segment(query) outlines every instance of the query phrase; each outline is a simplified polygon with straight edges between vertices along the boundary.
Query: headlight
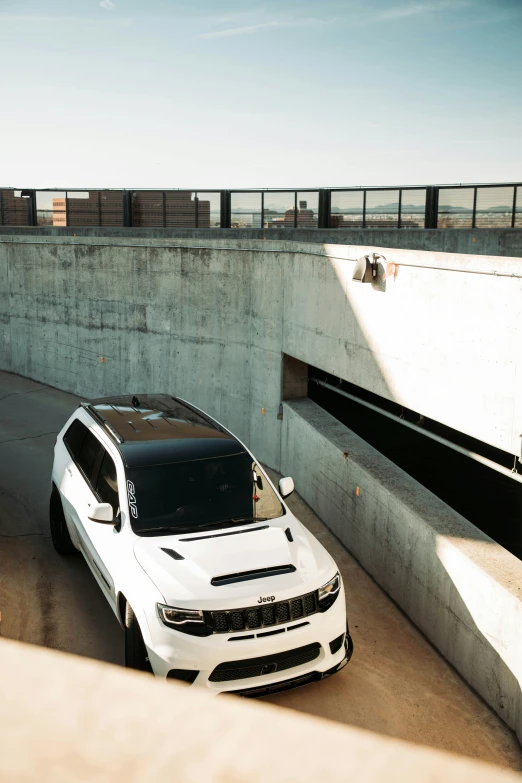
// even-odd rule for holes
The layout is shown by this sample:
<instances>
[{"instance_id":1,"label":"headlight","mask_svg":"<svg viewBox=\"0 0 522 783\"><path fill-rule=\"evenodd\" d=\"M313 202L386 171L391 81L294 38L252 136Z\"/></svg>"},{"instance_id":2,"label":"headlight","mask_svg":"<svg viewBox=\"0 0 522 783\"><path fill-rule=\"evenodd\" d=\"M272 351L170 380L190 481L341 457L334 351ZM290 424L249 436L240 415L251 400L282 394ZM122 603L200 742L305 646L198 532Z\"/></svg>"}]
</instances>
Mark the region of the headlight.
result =
<instances>
[{"instance_id":1,"label":"headlight","mask_svg":"<svg viewBox=\"0 0 522 783\"><path fill-rule=\"evenodd\" d=\"M191 610L183 609L157 604L158 611L161 619L166 625L173 626L182 626L188 623L204 623L203 611L198 610Z\"/></svg>"},{"instance_id":2,"label":"headlight","mask_svg":"<svg viewBox=\"0 0 522 783\"><path fill-rule=\"evenodd\" d=\"M335 601L340 591L341 581L339 573L337 573L332 579L318 590L318 597L319 611L323 612L330 608Z\"/></svg>"},{"instance_id":3,"label":"headlight","mask_svg":"<svg viewBox=\"0 0 522 783\"><path fill-rule=\"evenodd\" d=\"M200 610L184 609L164 605L157 603L157 608L158 614L162 622L167 626L178 631L191 635L200 637L209 636L213 633L213 628L207 624L204 612Z\"/></svg>"}]
</instances>

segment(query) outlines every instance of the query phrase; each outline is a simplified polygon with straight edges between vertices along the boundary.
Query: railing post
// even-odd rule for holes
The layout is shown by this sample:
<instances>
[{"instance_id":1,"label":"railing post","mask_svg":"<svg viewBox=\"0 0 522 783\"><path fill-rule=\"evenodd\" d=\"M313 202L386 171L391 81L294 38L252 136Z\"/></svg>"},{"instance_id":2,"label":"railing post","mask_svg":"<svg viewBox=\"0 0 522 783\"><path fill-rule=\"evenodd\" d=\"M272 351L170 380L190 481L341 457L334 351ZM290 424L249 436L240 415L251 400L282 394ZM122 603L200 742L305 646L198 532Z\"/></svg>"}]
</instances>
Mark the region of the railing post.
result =
<instances>
[{"instance_id":1,"label":"railing post","mask_svg":"<svg viewBox=\"0 0 522 783\"><path fill-rule=\"evenodd\" d=\"M438 214L438 201L439 189L434 186L428 186L426 189L425 222L424 228L437 228Z\"/></svg>"},{"instance_id":2,"label":"railing post","mask_svg":"<svg viewBox=\"0 0 522 783\"><path fill-rule=\"evenodd\" d=\"M221 207L221 213L220 228L230 228L231 222L231 196L230 191L220 191Z\"/></svg>"},{"instance_id":3,"label":"railing post","mask_svg":"<svg viewBox=\"0 0 522 783\"><path fill-rule=\"evenodd\" d=\"M23 189L21 193L22 198L27 199L27 208L28 226L37 226L37 215L36 192L35 190L27 190ZM0 213L0 225L2 222L2 216ZM1 209L1 195L0 197L0 211ZM5 221L5 213L4 215L4 223Z\"/></svg>"},{"instance_id":4,"label":"railing post","mask_svg":"<svg viewBox=\"0 0 522 783\"><path fill-rule=\"evenodd\" d=\"M123 191L122 197L123 211L123 227L133 227L133 208L132 210L133 202L133 198L132 200L133 192L131 191Z\"/></svg>"},{"instance_id":5,"label":"railing post","mask_svg":"<svg viewBox=\"0 0 522 783\"><path fill-rule=\"evenodd\" d=\"M318 228L330 228L330 214L331 194L330 190L322 189L319 191L318 206Z\"/></svg>"},{"instance_id":6,"label":"railing post","mask_svg":"<svg viewBox=\"0 0 522 783\"><path fill-rule=\"evenodd\" d=\"M38 226L37 211L37 203L36 192L34 189L31 194L30 201L30 212L31 226Z\"/></svg>"}]
</instances>

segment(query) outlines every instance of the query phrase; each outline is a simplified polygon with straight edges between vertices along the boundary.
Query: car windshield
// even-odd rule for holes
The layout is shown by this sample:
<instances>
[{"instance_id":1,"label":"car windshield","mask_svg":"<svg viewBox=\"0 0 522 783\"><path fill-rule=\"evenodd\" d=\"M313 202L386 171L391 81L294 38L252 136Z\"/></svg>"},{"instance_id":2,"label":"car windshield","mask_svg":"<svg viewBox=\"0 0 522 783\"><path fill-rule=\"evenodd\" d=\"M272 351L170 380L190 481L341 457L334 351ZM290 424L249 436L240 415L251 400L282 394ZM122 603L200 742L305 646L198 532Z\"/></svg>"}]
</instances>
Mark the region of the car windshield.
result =
<instances>
[{"instance_id":1,"label":"car windshield","mask_svg":"<svg viewBox=\"0 0 522 783\"><path fill-rule=\"evenodd\" d=\"M127 469L127 487L132 528L141 535L186 532L277 518L285 513L282 504L250 455L243 453L228 456L170 464L136 467Z\"/></svg>"}]
</instances>

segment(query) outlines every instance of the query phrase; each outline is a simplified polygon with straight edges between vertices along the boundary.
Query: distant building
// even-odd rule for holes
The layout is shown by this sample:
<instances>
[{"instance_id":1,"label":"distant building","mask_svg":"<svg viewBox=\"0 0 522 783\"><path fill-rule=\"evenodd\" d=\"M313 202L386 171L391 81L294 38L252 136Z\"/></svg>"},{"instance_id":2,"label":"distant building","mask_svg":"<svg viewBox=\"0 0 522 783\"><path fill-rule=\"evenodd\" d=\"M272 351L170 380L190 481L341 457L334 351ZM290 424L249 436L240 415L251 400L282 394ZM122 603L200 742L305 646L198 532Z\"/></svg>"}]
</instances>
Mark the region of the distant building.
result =
<instances>
[{"instance_id":1,"label":"distant building","mask_svg":"<svg viewBox=\"0 0 522 783\"><path fill-rule=\"evenodd\" d=\"M297 227L314 227L316 224L316 219L313 210L307 208L307 201L299 201L299 206L297 212L297 219L296 223ZM295 209L291 208L285 212L284 223L291 226L294 226Z\"/></svg>"},{"instance_id":2,"label":"distant building","mask_svg":"<svg viewBox=\"0 0 522 783\"><path fill-rule=\"evenodd\" d=\"M146 227L159 227L192 228L196 227L205 228L211 228L210 201L196 198L191 191L176 191L154 192L141 191L134 194L133 213L135 226Z\"/></svg>"},{"instance_id":3,"label":"distant building","mask_svg":"<svg viewBox=\"0 0 522 783\"><path fill-rule=\"evenodd\" d=\"M0 190L0 225L26 226L31 224L31 205L30 200L16 195L17 192L13 190Z\"/></svg>"},{"instance_id":4,"label":"distant building","mask_svg":"<svg viewBox=\"0 0 522 783\"><path fill-rule=\"evenodd\" d=\"M293 228L295 224L295 207L286 210L284 215L272 209L265 209L264 214L264 222L265 228ZM312 209L307 209L307 201L299 201L299 206L297 212L297 227L315 227L317 224L317 219Z\"/></svg>"},{"instance_id":5,"label":"distant building","mask_svg":"<svg viewBox=\"0 0 522 783\"><path fill-rule=\"evenodd\" d=\"M193 197L192 191L138 191L133 193L133 225L138 227L211 228L211 206L210 201ZM75 226L122 225L123 195L122 191L94 191L85 193L80 196L52 198L52 222L50 217L48 223L58 227ZM43 214L40 223L45 219Z\"/></svg>"}]
</instances>

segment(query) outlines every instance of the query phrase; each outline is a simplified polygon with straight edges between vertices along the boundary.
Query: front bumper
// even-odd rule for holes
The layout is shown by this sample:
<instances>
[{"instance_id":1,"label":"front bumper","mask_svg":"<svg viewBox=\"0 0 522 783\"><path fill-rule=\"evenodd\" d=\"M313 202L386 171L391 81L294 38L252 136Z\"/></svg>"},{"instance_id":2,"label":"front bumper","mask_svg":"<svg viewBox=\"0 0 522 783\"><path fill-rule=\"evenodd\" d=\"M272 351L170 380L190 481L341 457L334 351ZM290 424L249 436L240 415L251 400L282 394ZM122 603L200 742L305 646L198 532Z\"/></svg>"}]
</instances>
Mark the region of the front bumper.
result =
<instances>
[{"instance_id":1,"label":"front bumper","mask_svg":"<svg viewBox=\"0 0 522 783\"><path fill-rule=\"evenodd\" d=\"M293 621L277 627L274 634L262 632L261 637L245 639L243 633L223 633L202 637L191 636L165 626L156 615L147 617L151 636L145 640L149 658L154 674L165 679L173 669L197 675L190 687L199 687L214 695L222 692L243 693L285 683L285 687L299 687L299 679L306 678L301 684L330 676L347 663L351 654L351 638L347 636L344 644L332 651L329 644L347 632L346 611L344 589L341 589L338 599L327 611L309 616L305 622L297 623ZM226 669L237 663L240 669L242 662L247 666L262 659L276 658L311 647L319 648L318 654L309 660L278 671L277 667L235 678L216 680L214 672L217 668ZM173 671L171 678L177 679Z\"/></svg>"},{"instance_id":2,"label":"front bumper","mask_svg":"<svg viewBox=\"0 0 522 783\"><path fill-rule=\"evenodd\" d=\"M343 669L351 659L353 652L353 641L348 632L344 644L345 654L341 662L325 672L313 672L290 679L267 685L263 685L230 692L237 695L249 698L257 698L274 694L301 687L305 685L325 679L333 675Z\"/></svg>"}]
</instances>

